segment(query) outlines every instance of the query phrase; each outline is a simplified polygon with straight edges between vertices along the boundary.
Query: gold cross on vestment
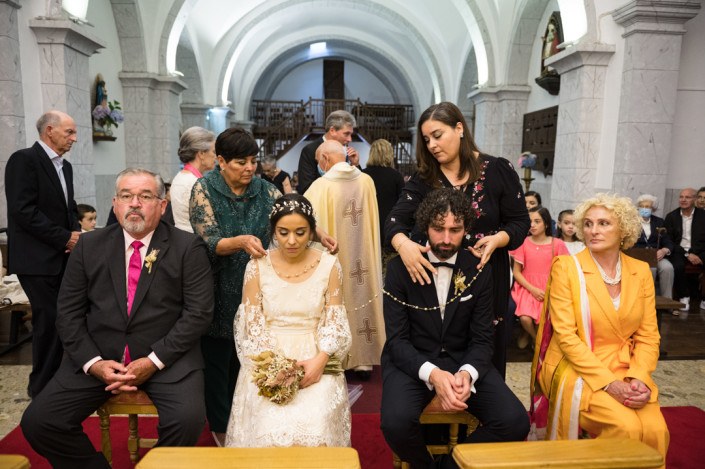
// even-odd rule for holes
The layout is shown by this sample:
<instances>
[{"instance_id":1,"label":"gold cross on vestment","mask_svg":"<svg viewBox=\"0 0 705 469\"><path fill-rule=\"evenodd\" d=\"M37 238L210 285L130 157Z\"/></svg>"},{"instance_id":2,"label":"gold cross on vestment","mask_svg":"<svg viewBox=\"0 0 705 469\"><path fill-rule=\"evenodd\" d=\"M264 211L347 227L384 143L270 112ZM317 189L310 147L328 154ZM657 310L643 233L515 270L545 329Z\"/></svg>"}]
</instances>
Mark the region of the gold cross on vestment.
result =
<instances>
[{"instance_id":1,"label":"gold cross on vestment","mask_svg":"<svg viewBox=\"0 0 705 469\"><path fill-rule=\"evenodd\" d=\"M352 199L346 208L344 212L343 217L351 219L352 226L358 226L358 217L362 214L363 210L362 208L357 209L356 199Z\"/></svg>"},{"instance_id":2,"label":"gold cross on vestment","mask_svg":"<svg viewBox=\"0 0 705 469\"><path fill-rule=\"evenodd\" d=\"M350 277L356 279L358 285L362 285L365 283L364 276L369 273L369 269L363 269L361 259L356 259L356 269L350 272Z\"/></svg>"},{"instance_id":3,"label":"gold cross on vestment","mask_svg":"<svg viewBox=\"0 0 705 469\"><path fill-rule=\"evenodd\" d=\"M358 328L357 331L358 335L364 335L367 343L372 345L372 341L371 337L373 334L377 334L377 328L371 327L369 318L365 317L363 320L364 328Z\"/></svg>"}]
</instances>

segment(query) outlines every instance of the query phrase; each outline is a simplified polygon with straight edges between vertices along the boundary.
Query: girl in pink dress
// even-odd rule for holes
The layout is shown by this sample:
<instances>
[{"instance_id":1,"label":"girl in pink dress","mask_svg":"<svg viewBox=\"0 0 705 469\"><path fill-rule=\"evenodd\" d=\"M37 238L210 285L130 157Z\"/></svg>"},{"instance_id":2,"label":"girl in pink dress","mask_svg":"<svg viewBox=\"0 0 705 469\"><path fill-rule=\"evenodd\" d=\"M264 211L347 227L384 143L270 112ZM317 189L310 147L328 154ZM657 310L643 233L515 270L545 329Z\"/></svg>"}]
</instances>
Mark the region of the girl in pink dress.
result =
<instances>
[{"instance_id":1,"label":"girl in pink dress","mask_svg":"<svg viewBox=\"0 0 705 469\"><path fill-rule=\"evenodd\" d=\"M514 259L513 273L515 281L511 294L517 305L516 313L524 330L531 338L531 344L535 342L536 330L543 304L546 285L549 277L553 257L560 255L570 255L564 241L551 236L551 219L549 211L542 207L534 207L528 211L531 222L529 235L518 249L509 253Z\"/></svg>"}]
</instances>

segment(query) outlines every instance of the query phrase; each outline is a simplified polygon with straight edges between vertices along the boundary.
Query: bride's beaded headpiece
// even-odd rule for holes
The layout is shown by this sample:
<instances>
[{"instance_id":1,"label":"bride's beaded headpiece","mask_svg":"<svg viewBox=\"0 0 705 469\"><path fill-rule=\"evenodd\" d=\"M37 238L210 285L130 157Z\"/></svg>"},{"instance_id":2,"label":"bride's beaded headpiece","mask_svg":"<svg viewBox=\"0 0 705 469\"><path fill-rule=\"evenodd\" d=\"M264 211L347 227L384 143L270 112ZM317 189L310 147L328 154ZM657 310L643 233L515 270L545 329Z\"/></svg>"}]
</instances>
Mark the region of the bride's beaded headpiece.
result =
<instances>
[{"instance_id":1,"label":"bride's beaded headpiece","mask_svg":"<svg viewBox=\"0 0 705 469\"><path fill-rule=\"evenodd\" d=\"M284 212L293 212L297 209L308 216L314 217L313 207L308 203L300 203L299 201L291 200L286 200L281 202L275 203L270 214L270 218L279 213Z\"/></svg>"}]
</instances>

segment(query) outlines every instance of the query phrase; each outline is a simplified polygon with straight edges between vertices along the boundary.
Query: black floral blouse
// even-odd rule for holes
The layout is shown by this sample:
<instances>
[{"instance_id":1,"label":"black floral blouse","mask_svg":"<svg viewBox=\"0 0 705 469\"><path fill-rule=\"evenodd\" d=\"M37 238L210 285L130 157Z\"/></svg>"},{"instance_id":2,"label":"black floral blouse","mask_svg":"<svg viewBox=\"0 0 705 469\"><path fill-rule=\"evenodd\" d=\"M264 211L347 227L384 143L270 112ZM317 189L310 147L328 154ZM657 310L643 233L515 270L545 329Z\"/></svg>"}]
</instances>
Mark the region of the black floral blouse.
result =
<instances>
[{"instance_id":1,"label":"black floral blouse","mask_svg":"<svg viewBox=\"0 0 705 469\"><path fill-rule=\"evenodd\" d=\"M510 162L505 159L481 154L482 172L478 180L462 189L470 198L477 217L470 232L466 237L465 246L474 245L480 238L503 231L508 233L510 239L507 250L517 249L523 243L530 226L523 193L518 176ZM425 242L425 235L416 230L414 214L420 203L430 191L440 187L453 187L442 173L437 187L433 187L422 180L416 172L407 183L399 199L389 215L385 224L385 244L389 246L393 237L400 232L412 237L416 242Z\"/></svg>"},{"instance_id":2,"label":"black floral blouse","mask_svg":"<svg viewBox=\"0 0 705 469\"><path fill-rule=\"evenodd\" d=\"M254 235L260 239L264 248L268 247L270 239L268 224L273 202L282 195L273 185L259 178L253 178L243 195L235 195L218 171L212 171L196 182L192 190L190 202L190 221L195 233L201 236L207 245L209 258L213 269L215 292L215 304L213 321L206 335L216 338L227 338L233 340L233 322L236 311L241 301L244 273L250 257L244 250L225 256L216 255L216 246L221 239L244 235Z\"/></svg>"}]
</instances>

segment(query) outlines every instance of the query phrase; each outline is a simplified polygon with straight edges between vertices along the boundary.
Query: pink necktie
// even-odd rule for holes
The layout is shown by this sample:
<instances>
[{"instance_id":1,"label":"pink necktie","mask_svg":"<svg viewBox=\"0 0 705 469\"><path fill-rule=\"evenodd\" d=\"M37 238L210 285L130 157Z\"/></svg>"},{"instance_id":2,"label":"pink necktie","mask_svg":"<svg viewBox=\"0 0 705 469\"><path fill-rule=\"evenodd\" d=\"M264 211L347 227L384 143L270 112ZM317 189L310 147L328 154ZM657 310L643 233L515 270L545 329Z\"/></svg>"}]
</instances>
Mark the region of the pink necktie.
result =
<instances>
[{"instance_id":1,"label":"pink necktie","mask_svg":"<svg viewBox=\"0 0 705 469\"><path fill-rule=\"evenodd\" d=\"M130 315L134 297L142 268L142 261L140 252L140 248L145 245L141 241L135 240L130 244L133 248L133 252L130 257L128 271L127 294L127 314ZM131 361L128 347L126 344L125 351L124 363L127 364Z\"/></svg>"}]
</instances>

